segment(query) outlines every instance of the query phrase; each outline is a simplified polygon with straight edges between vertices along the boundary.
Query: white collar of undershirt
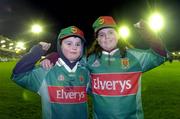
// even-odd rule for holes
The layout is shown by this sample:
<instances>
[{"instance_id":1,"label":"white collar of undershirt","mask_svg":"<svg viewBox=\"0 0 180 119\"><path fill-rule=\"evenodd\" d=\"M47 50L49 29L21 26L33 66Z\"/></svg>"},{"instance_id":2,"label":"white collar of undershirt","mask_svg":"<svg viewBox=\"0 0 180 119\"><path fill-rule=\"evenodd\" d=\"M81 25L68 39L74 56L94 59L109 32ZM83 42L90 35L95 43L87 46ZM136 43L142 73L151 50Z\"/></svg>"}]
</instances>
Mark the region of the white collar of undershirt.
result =
<instances>
[{"instance_id":1,"label":"white collar of undershirt","mask_svg":"<svg viewBox=\"0 0 180 119\"><path fill-rule=\"evenodd\" d=\"M60 66L58 67L64 66L67 71L70 72L75 72L79 63L78 61L75 66L71 69L61 58L58 58L58 62L57 60L56 65Z\"/></svg>"},{"instance_id":2,"label":"white collar of undershirt","mask_svg":"<svg viewBox=\"0 0 180 119\"><path fill-rule=\"evenodd\" d=\"M118 48L111 51L112 52L102 51L103 54L108 55L114 55L115 53L116 52L120 50Z\"/></svg>"}]
</instances>

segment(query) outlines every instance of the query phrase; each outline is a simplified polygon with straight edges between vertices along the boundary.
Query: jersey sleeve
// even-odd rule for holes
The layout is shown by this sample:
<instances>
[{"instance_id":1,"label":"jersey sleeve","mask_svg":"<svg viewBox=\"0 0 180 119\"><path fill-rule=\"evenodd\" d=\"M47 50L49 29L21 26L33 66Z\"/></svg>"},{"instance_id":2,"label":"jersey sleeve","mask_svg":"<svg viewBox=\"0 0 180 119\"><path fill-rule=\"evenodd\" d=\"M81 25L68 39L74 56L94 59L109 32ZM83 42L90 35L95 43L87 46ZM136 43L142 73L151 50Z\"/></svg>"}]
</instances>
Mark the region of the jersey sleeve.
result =
<instances>
[{"instance_id":1,"label":"jersey sleeve","mask_svg":"<svg viewBox=\"0 0 180 119\"><path fill-rule=\"evenodd\" d=\"M146 50L136 49L131 49L127 51L136 58L140 64L142 71L143 72L145 72L156 67L160 65L166 61L166 57L164 57L156 53L154 50L150 49Z\"/></svg>"},{"instance_id":2,"label":"jersey sleeve","mask_svg":"<svg viewBox=\"0 0 180 119\"><path fill-rule=\"evenodd\" d=\"M42 83L45 78L47 71L46 71L40 67L37 67L32 70L27 72L26 72L18 74L14 74L12 77L12 80L16 83L22 87L32 91L34 92L38 92L40 87Z\"/></svg>"},{"instance_id":3,"label":"jersey sleeve","mask_svg":"<svg viewBox=\"0 0 180 119\"><path fill-rule=\"evenodd\" d=\"M14 68L13 71L11 78L18 84L23 87L32 91L37 92L45 76L45 70L39 67L35 67L36 62L38 61L45 52L42 49L40 45L35 45L31 50L20 59Z\"/></svg>"}]
</instances>

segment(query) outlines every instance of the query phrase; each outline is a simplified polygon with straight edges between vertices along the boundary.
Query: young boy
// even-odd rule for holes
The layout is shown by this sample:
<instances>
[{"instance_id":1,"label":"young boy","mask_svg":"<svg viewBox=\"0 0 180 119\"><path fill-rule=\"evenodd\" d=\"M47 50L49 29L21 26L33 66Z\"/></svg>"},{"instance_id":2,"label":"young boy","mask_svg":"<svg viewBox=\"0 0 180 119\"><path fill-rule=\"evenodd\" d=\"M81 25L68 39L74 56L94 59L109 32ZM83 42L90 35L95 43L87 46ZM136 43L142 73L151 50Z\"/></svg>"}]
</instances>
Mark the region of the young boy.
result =
<instances>
[{"instance_id":1,"label":"young boy","mask_svg":"<svg viewBox=\"0 0 180 119\"><path fill-rule=\"evenodd\" d=\"M26 54L16 65L13 71L13 76L12 74L13 81L19 85L29 90L39 94L41 97L43 119L88 119L87 104L87 100L86 87L89 79L88 72L85 67L80 61L82 57L83 53L84 44L85 40L83 32L75 26L70 26L61 30L57 40L58 59L55 65L51 69L47 70L37 66L35 66L36 63L41 57L49 48L50 44L43 42L41 42L37 45L32 48L29 53Z\"/></svg>"}]
</instances>

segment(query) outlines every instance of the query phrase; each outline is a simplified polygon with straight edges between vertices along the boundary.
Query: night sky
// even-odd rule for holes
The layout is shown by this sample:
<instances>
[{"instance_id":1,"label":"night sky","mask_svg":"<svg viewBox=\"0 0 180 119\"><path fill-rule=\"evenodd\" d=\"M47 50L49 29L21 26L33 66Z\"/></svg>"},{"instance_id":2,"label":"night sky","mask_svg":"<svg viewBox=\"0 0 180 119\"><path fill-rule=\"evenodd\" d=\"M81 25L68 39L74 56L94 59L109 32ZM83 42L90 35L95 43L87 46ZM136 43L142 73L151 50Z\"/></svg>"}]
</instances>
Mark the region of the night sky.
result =
<instances>
[{"instance_id":1,"label":"night sky","mask_svg":"<svg viewBox=\"0 0 180 119\"><path fill-rule=\"evenodd\" d=\"M162 13L165 19L165 26L160 35L167 47L171 51L176 50L180 50L179 35L180 27L180 13L179 15L180 8L178 7L180 4L177 0L84 0L82 1L76 0L18 0L0 0L0 34L15 40L23 39L26 42L31 42L29 46L36 43L40 41L45 41L53 43L51 49L55 49L55 41L60 29L68 26L73 25L77 26L83 30L87 39L87 44L90 45L93 38L93 32L92 25L95 19L103 15L110 15L114 17L118 24L125 23L130 27L131 33L129 40L132 44L138 47L143 48L143 40L139 36L137 32L133 27L133 24L137 22L141 19L147 19L148 15L155 10L157 10ZM28 30L33 22L41 22L45 30L43 33L38 36L34 36L33 34L28 32Z\"/></svg>"}]
</instances>

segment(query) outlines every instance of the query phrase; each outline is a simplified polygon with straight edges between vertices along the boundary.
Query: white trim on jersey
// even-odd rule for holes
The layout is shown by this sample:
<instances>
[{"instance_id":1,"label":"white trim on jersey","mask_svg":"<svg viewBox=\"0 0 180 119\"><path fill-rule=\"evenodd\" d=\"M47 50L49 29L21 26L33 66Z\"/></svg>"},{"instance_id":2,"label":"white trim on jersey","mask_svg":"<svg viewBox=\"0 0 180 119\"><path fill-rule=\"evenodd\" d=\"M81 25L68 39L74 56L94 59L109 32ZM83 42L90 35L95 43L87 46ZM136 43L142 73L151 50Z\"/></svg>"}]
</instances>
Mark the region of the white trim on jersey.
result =
<instances>
[{"instance_id":1,"label":"white trim on jersey","mask_svg":"<svg viewBox=\"0 0 180 119\"><path fill-rule=\"evenodd\" d=\"M64 66L67 71L70 72L75 72L79 63L78 61L75 66L74 66L72 70L61 58L58 58L58 61L56 63L59 67Z\"/></svg>"},{"instance_id":2,"label":"white trim on jersey","mask_svg":"<svg viewBox=\"0 0 180 119\"><path fill-rule=\"evenodd\" d=\"M117 49L119 48L115 49L109 53L110 52L102 51L103 54L108 55L114 55L116 51L117 52L119 49Z\"/></svg>"}]
</instances>

